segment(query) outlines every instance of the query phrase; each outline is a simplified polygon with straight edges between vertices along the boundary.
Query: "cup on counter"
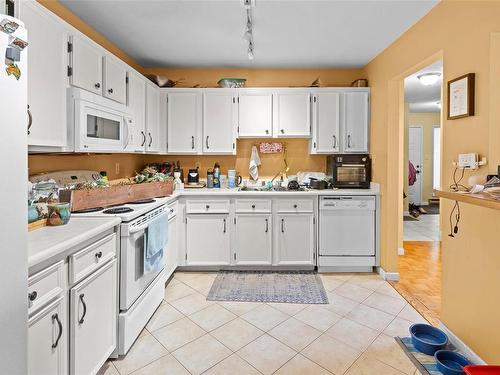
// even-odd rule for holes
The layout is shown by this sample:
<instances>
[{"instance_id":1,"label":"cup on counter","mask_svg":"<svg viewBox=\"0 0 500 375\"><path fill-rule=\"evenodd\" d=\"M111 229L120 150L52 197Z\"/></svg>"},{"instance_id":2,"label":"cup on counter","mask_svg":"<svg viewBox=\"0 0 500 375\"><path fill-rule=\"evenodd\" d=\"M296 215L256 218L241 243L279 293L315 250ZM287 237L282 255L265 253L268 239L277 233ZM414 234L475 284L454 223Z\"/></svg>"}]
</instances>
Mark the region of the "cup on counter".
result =
<instances>
[{"instance_id":1,"label":"cup on counter","mask_svg":"<svg viewBox=\"0 0 500 375\"><path fill-rule=\"evenodd\" d=\"M219 178L220 184L220 188L227 188L228 186L228 180L227 175L220 175Z\"/></svg>"},{"instance_id":2,"label":"cup on counter","mask_svg":"<svg viewBox=\"0 0 500 375\"><path fill-rule=\"evenodd\" d=\"M231 188L235 188L238 186L242 183L242 177L238 175L237 174L236 170L228 170L228 187Z\"/></svg>"},{"instance_id":3,"label":"cup on counter","mask_svg":"<svg viewBox=\"0 0 500 375\"><path fill-rule=\"evenodd\" d=\"M70 203L53 203L48 205L48 219L47 224L51 226L65 225L69 222L71 213L70 207Z\"/></svg>"}]
</instances>

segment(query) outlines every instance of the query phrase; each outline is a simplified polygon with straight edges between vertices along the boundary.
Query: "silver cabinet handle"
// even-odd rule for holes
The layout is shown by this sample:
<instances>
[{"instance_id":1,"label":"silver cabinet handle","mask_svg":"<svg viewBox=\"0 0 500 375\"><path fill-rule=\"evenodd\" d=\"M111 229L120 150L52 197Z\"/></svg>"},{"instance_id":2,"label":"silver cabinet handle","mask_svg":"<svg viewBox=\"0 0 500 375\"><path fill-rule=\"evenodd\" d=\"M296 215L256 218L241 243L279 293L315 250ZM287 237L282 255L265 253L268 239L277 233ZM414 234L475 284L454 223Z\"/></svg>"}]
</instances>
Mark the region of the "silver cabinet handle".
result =
<instances>
[{"instance_id":1,"label":"silver cabinet handle","mask_svg":"<svg viewBox=\"0 0 500 375\"><path fill-rule=\"evenodd\" d=\"M145 131L141 131L141 134L143 138L143 140L141 144L141 148L142 147L145 145L146 141L146 136L144 132Z\"/></svg>"},{"instance_id":2,"label":"silver cabinet handle","mask_svg":"<svg viewBox=\"0 0 500 375\"><path fill-rule=\"evenodd\" d=\"M266 227L265 232L267 233L269 229L269 225L267 217L265 220L266 224Z\"/></svg>"},{"instance_id":3,"label":"silver cabinet handle","mask_svg":"<svg viewBox=\"0 0 500 375\"><path fill-rule=\"evenodd\" d=\"M87 306L84 300L84 294L80 294L79 298L83 306L83 313L81 317L78 322L80 323L78 324L82 324L84 323L84 319L86 315L87 311Z\"/></svg>"},{"instance_id":4,"label":"silver cabinet handle","mask_svg":"<svg viewBox=\"0 0 500 375\"><path fill-rule=\"evenodd\" d=\"M194 136L190 137L192 138L192 149L196 148L195 147L195 141Z\"/></svg>"},{"instance_id":5,"label":"silver cabinet handle","mask_svg":"<svg viewBox=\"0 0 500 375\"><path fill-rule=\"evenodd\" d=\"M209 149L209 136L206 136L206 148Z\"/></svg>"},{"instance_id":6,"label":"silver cabinet handle","mask_svg":"<svg viewBox=\"0 0 500 375\"><path fill-rule=\"evenodd\" d=\"M281 222L281 232L284 233L284 220L282 217Z\"/></svg>"},{"instance_id":7,"label":"silver cabinet handle","mask_svg":"<svg viewBox=\"0 0 500 375\"><path fill-rule=\"evenodd\" d=\"M348 135L348 143L347 147L350 148L351 148L351 135Z\"/></svg>"},{"instance_id":8,"label":"silver cabinet handle","mask_svg":"<svg viewBox=\"0 0 500 375\"><path fill-rule=\"evenodd\" d=\"M223 219L223 233L226 233L226 219Z\"/></svg>"},{"instance_id":9,"label":"silver cabinet handle","mask_svg":"<svg viewBox=\"0 0 500 375\"><path fill-rule=\"evenodd\" d=\"M153 140L150 132L148 132L148 135L150 139L148 146L149 147L151 147Z\"/></svg>"},{"instance_id":10,"label":"silver cabinet handle","mask_svg":"<svg viewBox=\"0 0 500 375\"><path fill-rule=\"evenodd\" d=\"M56 339L55 343L52 344L52 348L55 349L58 345L59 341L62 336L63 332L63 327L61 322L59 318L57 313L56 313L52 315L52 322L53 324L55 320L56 321L58 325L58 335Z\"/></svg>"},{"instance_id":11,"label":"silver cabinet handle","mask_svg":"<svg viewBox=\"0 0 500 375\"><path fill-rule=\"evenodd\" d=\"M30 106L28 104L27 109L28 119L27 134L30 135L30 129L32 125L32 119L33 121L32 115L30 110Z\"/></svg>"},{"instance_id":12,"label":"silver cabinet handle","mask_svg":"<svg viewBox=\"0 0 500 375\"><path fill-rule=\"evenodd\" d=\"M337 147L337 140L336 135L333 135L333 139L334 143L333 144L333 148L336 149Z\"/></svg>"}]
</instances>

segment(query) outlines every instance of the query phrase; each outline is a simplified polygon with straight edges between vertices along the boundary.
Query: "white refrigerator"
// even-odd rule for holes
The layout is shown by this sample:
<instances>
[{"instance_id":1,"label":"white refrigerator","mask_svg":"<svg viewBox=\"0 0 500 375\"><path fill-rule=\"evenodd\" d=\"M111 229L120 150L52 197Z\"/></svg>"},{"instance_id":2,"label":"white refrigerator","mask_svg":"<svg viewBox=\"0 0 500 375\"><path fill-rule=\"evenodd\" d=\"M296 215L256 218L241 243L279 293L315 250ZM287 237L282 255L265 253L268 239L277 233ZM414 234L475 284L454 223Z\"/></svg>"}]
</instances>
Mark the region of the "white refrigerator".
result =
<instances>
[{"instance_id":1,"label":"white refrigerator","mask_svg":"<svg viewBox=\"0 0 500 375\"><path fill-rule=\"evenodd\" d=\"M0 354L0 374L27 374L27 203L27 128L28 124L27 101L27 33L22 22L14 18L0 14L0 194L2 205L2 213L0 217Z\"/></svg>"}]
</instances>

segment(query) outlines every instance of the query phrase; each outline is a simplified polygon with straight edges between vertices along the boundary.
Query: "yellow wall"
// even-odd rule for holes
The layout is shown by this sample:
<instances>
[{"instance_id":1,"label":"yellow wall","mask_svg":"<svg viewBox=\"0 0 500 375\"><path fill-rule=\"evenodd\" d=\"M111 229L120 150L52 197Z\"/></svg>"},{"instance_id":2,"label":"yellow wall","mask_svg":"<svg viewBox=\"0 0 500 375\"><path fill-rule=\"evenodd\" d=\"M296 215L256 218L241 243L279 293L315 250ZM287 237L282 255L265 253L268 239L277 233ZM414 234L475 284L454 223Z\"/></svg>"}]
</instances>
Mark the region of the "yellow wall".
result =
<instances>
[{"instance_id":1,"label":"yellow wall","mask_svg":"<svg viewBox=\"0 0 500 375\"><path fill-rule=\"evenodd\" d=\"M422 157L423 165L421 169L423 172L416 177L422 179L422 202L428 202L429 199L433 197L433 128L436 126L440 126L441 117L441 113L418 113L406 112L405 117L405 166L408 166L408 128L411 126L421 126L423 131L423 152ZM404 173L405 191L408 192L408 168L404 167ZM405 207L406 210L408 201L406 202Z\"/></svg>"},{"instance_id":2,"label":"yellow wall","mask_svg":"<svg viewBox=\"0 0 500 375\"><path fill-rule=\"evenodd\" d=\"M452 121L442 117L443 158L442 163L442 186L449 186L453 170L452 162L458 153L476 152L489 157L489 166L480 170L475 174L485 174L496 169L499 158L498 136L500 132L499 105L492 100L499 97L500 75L490 75L490 68L498 73L500 39L492 33L500 31L500 3L496 1L442 1L433 10L366 66L364 70L371 84L372 114L372 151L384 166L377 169L374 179L382 183L383 266L387 270L397 270L398 231L390 231L383 228L397 228L401 226L402 203L396 188L402 185L401 163L403 159L399 145L403 143L404 106L402 84L404 77L441 58L444 64L444 82L469 72L476 72L476 116ZM463 204L461 230L457 238L444 237L443 242L443 276L442 321L486 361L500 363L500 321L497 313L500 308L500 273L497 269L498 259L498 239L500 212L488 209L471 207ZM446 228L451 202L442 202L442 227ZM490 141L491 134L497 136L497 141Z\"/></svg>"}]
</instances>

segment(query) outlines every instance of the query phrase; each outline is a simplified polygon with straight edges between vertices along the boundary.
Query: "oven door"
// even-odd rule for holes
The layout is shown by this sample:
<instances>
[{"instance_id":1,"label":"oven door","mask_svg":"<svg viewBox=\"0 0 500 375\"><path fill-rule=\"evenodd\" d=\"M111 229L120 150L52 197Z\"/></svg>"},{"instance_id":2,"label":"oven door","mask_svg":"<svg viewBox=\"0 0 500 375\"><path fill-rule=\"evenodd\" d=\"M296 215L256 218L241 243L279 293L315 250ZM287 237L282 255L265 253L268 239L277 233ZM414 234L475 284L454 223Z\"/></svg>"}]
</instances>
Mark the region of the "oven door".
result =
<instances>
[{"instance_id":1,"label":"oven door","mask_svg":"<svg viewBox=\"0 0 500 375\"><path fill-rule=\"evenodd\" d=\"M334 172L333 181L334 187L359 187L363 186L367 183L369 183L369 178L367 169L364 164L342 164L336 166Z\"/></svg>"},{"instance_id":2,"label":"oven door","mask_svg":"<svg viewBox=\"0 0 500 375\"><path fill-rule=\"evenodd\" d=\"M165 263L165 250L160 261L160 266L148 273L144 273L144 238L146 231L146 227L136 231L131 230L128 235L121 237L120 280L120 310L127 310L146 289L156 276L163 270Z\"/></svg>"},{"instance_id":3,"label":"oven door","mask_svg":"<svg viewBox=\"0 0 500 375\"><path fill-rule=\"evenodd\" d=\"M99 152L122 151L126 150L129 140L130 126L123 113L114 110L85 100L75 99L75 151L80 152Z\"/></svg>"}]
</instances>

